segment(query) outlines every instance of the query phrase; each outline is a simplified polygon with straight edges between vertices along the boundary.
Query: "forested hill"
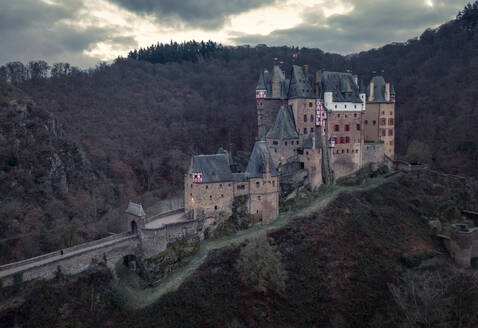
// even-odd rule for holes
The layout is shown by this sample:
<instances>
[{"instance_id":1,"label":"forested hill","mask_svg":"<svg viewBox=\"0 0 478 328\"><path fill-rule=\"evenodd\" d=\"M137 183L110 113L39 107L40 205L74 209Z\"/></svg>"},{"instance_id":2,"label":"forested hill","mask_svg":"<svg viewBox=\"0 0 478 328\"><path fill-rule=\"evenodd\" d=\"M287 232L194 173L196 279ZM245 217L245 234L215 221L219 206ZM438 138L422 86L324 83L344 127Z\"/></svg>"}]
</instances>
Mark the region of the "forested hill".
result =
<instances>
[{"instance_id":1,"label":"forested hill","mask_svg":"<svg viewBox=\"0 0 478 328\"><path fill-rule=\"evenodd\" d=\"M478 140L475 135L478 125L477 99L478 75L478 31L476 27L478 6L475 4L459 14L458 18L405 43L397 43L346 57L314 49L287 47L225 47L211 42L158 45L132 51L127 58L119 58L112 65L100 64L94 69L83 71L64 63L53 64L51 68L44 61L32 62L25 66L20 63L10 63L0 68L0 78L9 80L34 99L38 107L50 114L63 125L65 138L79 146L91 164L91 170L116 187L107 195L102 195L102 199L117 200L110 206L119 208L130 197L141 197L144 203L181 191L185 169L192 153L213 153L220 145L231 148L239 158L246 158L256 137L255 86L260 70L266 67L270 68L275 57L283 61L284 71L290 72L293 54L297 53L296 65L308 64L311 71L322 69L340 71L351 69L368 81L374 71L382 71L387 80L393 81L397 94L396 150L398 156L427 161L437 168L448 172L476 176L478 171ZM90 202L83 206L95 206L95 191L90 189ZM11 201L26 202L14 195L7 195ZM66 199L58 196L57 200L63 205ZM9 167L6 161L1 167ZM42 216L37 220L48 220Z\"/></svg>"}]
</instances>

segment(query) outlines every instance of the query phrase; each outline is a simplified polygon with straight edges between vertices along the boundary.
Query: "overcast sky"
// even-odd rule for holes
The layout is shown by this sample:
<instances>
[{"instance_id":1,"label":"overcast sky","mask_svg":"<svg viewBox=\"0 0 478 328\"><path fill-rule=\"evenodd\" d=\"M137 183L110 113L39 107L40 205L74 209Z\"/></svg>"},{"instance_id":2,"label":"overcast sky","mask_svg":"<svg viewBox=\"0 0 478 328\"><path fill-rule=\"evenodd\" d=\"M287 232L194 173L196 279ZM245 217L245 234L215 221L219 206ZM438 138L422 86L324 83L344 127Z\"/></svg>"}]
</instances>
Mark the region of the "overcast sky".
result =
<instances>
[{"instance_id":1,"label":"overcast sky","mask_svg":"<svg viewBox=\"0 0 478 328\"><path fill-rule=\"evenodd\" d=\"M458 0L0 0L0 65L12 61L46 60L51 63L62 61L85 68L94 65L100 61L108 61L127 54L129 50L159 42L193 40L211 40L230 45L235 45L264 43L271 46L293 45L320 48L325 51L346 54L381 46L394 41L403 41L419 35L428 27L435 27L455 17L468 1Z\"/></svg>"}]
</instances>

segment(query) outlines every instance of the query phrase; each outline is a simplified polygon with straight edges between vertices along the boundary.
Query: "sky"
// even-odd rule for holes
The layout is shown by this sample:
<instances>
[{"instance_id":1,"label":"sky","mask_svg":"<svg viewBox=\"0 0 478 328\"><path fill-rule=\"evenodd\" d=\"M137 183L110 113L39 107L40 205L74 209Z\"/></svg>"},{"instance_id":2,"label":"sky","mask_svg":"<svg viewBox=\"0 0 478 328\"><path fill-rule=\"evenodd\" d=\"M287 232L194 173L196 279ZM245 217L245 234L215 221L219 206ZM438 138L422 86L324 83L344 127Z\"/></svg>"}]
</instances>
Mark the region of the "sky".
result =
<instances>
[{"instance_id":1,"label":"sky","mask_svg":"<svg viewBox=\"0 0 478 328\"><path fill-rule=\"evenodd\" d=\"M159 42L198 40L212 40L226 45L263 44L270 46L299 46L319 48L325 51L348 54L379 47L392 42L401 42L420 35L426 28L433 28L455 17L468 1L458 0L0 0L0 65L13 61L45 60L49 63L64 62L83 68L92 67L101 61L110 61L119 56L126 56L129 50Z\"/></svg>"}]
</instances>

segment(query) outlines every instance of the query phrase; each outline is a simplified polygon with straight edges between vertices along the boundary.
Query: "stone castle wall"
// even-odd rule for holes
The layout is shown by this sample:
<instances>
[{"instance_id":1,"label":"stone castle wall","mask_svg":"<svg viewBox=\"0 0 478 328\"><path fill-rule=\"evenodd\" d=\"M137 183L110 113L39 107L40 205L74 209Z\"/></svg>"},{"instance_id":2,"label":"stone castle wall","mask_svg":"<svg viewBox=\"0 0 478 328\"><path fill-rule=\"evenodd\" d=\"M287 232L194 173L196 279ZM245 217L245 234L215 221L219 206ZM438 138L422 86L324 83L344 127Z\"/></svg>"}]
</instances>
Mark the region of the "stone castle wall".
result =
<instances>
[{"instance_id":1,"label":"stone castle wall","mask_svg":"<svg viewBox=\"0 0 478 328\"><path fill-rule=\"evenodd\" d=\"M289 139L285 140L273 139L269 139L267 140L269 151L275 166L277 167L281 164L286 163L288 159L297 155L297 150L300 146L300 142L299 139Z\"/></svg>"},{"instance_id":2,"label":"stone castle wall","mask_svg":"<svg viewBox=\"0 0 478 328\"><path fill-rule=\"evenodd\" d=\"M63 274L76 274L86 270L91 265L95 265L106 260L106 264L111 267L121 258L125 255L134 253L137 249L139 241L137 235L120 234L119 238L109 240L105 243L96 244L92 245L88 243L76 246L70 249L63 250L63 256L60 252L54 252L55 256L43 257L38 257L27 261L31 262L23 268L25 269L19 271L11 270L14 266L6 267L9 265L0 267L0 276L3 284L7 286L13 284L13 277L18 271L22 276L22 280L27 281L39 278L49 279L54 277L59 268ZM20 261L21 265L25 264L25 261Z\"/></svg>"},{"instance_id":3,"label":"stone castle wall","mask_svg":"<svg viewBox=\"0 0 478 328\"><path fill-rule=\"evenodd\" d=\"M257 217L260 222L267 224L279 216L279 182L278 177L271 177L270 174L264 174L264 178L258 178L250 179L249 213L250 214Z\"/></svg>"},{"instance_id":4,"label":"stone castle wall","mask_svg":"<svg viewBox=\"0 0 478 328\"><path fill-rule=\"evenodd\" d=\"M316 188L320 186L323 182L322 175L322 153L321 149L304 149L303 154L299 158L304 164L304 169L306 169L308 173L308 181L312 188Z\"/></svg>"},{"instance_id":5,"label":"stone castle wall","mask_svg":"<svg viewBox=\"0 0 478 328\"><path fill-rule=\"evenodd\" d=\"M293 106L292 107L297 130L300 136L302 146L303 144L311 132L314 132L315 128L315 117L316 103L316 99L295 98L288 100L288 104Z\"/></svg>"},{"instance_id":6,"label":"stone castle wall","mask_svg":"<svg viewBox=\"0 0 478 328\"><path fill-rule=\"evenodd\" d=\"M385 147L383 142L365 142L363 146L363 165L364 165L368 163L380 163L384 162L385 158L385 152L384 154Z\"/></svg>"}]
</instances>

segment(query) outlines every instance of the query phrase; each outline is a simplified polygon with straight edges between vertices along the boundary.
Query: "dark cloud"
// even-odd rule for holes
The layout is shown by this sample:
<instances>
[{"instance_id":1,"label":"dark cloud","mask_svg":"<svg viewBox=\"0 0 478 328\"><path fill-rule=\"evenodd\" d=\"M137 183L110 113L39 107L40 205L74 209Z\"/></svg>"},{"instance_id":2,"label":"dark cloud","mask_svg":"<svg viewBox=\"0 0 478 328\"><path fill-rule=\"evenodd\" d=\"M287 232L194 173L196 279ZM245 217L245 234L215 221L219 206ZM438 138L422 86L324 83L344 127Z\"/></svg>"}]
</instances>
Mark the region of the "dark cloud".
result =
<instances>
[{"instance_id":1,"label":"dark cloud","mask_svg":"<svg viewBox=\"0 0 478 328\"><path fill-rule=\"evenodd\" d=\"M355 6L353 10L345 15L333 15L326 18L319 7L304 13L304 22L298 26L288 29L274 31L268 35L240 35L233 38L236 43L242 44L246 43L251 44L264 43L270 45L291 45L311 47L318 47L326 51L344 53L350 53L382 45L394 41L404 41L419 34L429 27L441 24L456 16L459 10L463 8L467 2L462 0L435 0L433 7L425 5L424 1L414 0L391 1L387 0L371 0L367 1L353 0L347 3Z\"/></svg>"},{"instance_id":2,"label":"dark cloud","mask_svg":"<svg viewBox=\"0 0 478 328\"><path fill-rule=\"evenodd\" d=\"M281 2L284 0L108 0L117 4L130 11L140 14L154 15L162 24L181 26L180 25L197 28L208 29L216 29L222 27L227 20L228 16L248 11L257 8Z\"/></svg>"},{"instance_id":3,"label":"dark cloud","mask_svg":"<svg viewBox=\"0 0 478 328\"><path fill-rule=\"evenodd\" d=\"M24 0L20 1L6 1L0 5L0 65L10 61L26 61L42 59L52 63L56 61L67 61L83 67L92 66L101 59L84 56L83 51L89 49L99 42L107 42L130 47L136 47L137 43L132 36L117 36L118 26L99 27L90 27L82 28L65 23L64 20L78 21L83 2L75 0L61 0L58 5L51 5L38 0Z\"/></svg>"}]
</instances>

